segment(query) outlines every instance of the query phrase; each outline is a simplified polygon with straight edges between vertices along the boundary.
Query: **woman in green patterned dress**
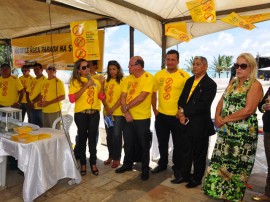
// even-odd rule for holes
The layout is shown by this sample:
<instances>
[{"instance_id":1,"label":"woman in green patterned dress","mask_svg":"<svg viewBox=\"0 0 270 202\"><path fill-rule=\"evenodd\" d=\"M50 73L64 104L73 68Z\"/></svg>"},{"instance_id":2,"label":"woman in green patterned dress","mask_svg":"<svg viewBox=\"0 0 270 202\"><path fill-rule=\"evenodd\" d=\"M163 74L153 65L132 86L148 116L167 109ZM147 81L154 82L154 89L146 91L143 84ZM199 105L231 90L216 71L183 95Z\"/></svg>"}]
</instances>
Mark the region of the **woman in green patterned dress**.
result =
<instances>
[{"instance_id":1,"label":"woman in green patterned dress","mask_svg":"<svg viewBox=\"0 0 270 202\"><path fill-rule=\"evenodd\" d=\"M261 101L263 94L262 86L256 78L257 68L255 59L250 53L243 53L238 56L237 61L234 65L236 69L236 77L232 79L225 91L218 104L216 109L215 120L215 124L219 129L215 146L212 156L210 164L206 172L202 187L203 192L213 198L222 199L225 201L242 201L243 199L249 175L250 175L254 164L257 144L258 129L257 116L255 112L259 102Z\"/></svg>"}]
</instances>

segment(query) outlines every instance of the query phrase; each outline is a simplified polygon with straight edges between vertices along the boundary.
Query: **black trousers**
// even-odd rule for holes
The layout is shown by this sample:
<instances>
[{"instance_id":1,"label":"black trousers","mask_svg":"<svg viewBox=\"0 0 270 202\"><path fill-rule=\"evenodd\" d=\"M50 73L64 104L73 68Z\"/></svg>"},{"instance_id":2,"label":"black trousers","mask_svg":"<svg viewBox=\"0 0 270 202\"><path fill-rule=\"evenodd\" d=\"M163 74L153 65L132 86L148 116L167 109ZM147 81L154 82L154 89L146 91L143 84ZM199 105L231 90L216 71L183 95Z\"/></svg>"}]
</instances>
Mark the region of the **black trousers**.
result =
<instances>
[{"instance_id":1,"label":"black trousers","mask_svg":"<svg viewBox=\"0 0 270 202\"><path fill-rule=\"evenodd\" d=\"M159 147L160 158L158 162L158 165L163 168L166 168L168 163L168 146L169 142L170 134L172 134L173 148L173 157L172 159L174 164L173 169L179 167L180 167L181 162L175 160L176 155L181 155L181 150L180 152L181 146L180 142L181 144L182 127L179 121L176 117L177 116L171 116L160 113L156 116L155 125L156 133L158 141Z\"/></svg>"},{"instance_id":2,"label":"black trousers","mask_svg":"<svg viewBox=\"0 0 270 202\"><path fill-rule=\"evenodd\" d=\"M270 132L265 132L264 135L264 145L266 157L268 168L268 172L266 182L265 191L265 195L268 197L270 197Z\"/></svg>"},{"instance_id":3,"label":"black trousers","mask_svg":"<svg viewBox=\"0 0 270 202\"><path fill-rule=\"evenodd\" d=\"M206 166L207 150L208 152L209 137L207 136L194 136L186 131L186 132L182 139L182 156L177 156L177 161L181 161L181 165L179 170L181 171L181 175L186 178L189 178L191 174L191 169L193 164L193 173L192 177L197 181L201 181L204 175L205 170Z\"/></svg>"},{"instance_id":4,"label":"black trousers","mask_svg":"<svg viewBox=\"0 0 270 202\"><path fill-rule=\"evenodd\" d=\"M95 165L96 163L97 157L96 152L97 154L96 145L96 135L98 130L100 117L100 113L98 112L97 112L93 114L89 114L80 112L79 113L75 113L74 117L76 125L78 129L78 145L76 145L76 146L79 151L80 161L81 165L86 165L86 143L88 139L88 143L90 155L90 165Z\"/></svg>"},{"instance_id":5,"label":"black trousers","mask_svg":"<svg viewBox=\"0 0 270 202\"><path fill-rule=\"evenodd\" d=\"M150 125L150 117L149 119L139 120L134 120L131 122L125 122L123 133L124 141L124 150L125 154L123 166L126 166L130 168L132 167L134 160L134 155L135 147L141 151L141 167L142 171L149 171L150 151L149 141Z\"/></svg>"}]
</instances>

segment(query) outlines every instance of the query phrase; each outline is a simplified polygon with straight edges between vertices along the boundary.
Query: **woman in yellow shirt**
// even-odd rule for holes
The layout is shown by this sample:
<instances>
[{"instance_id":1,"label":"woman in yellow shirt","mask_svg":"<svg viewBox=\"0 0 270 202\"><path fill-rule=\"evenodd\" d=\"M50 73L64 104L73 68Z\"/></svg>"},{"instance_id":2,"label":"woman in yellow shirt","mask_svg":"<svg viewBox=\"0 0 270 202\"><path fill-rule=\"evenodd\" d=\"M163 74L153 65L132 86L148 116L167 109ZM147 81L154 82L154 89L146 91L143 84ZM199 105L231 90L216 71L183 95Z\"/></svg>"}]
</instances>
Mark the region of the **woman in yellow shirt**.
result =
<instances>
[{"instance_id":1,"label":"woman in yellow shirt","mask_svg":"<svg viewBox=\"0 0 270 202\"><path fill-rule=\"evenodd\" d=\"M109 154L109 158L103 163L108 166L113 161L111 167L114 168L118 167L120 163L122 146L122 135L124 120L123 114L121 110L120 103L120 99L122 90L123 82L123 72L121 67L119 63L114 60L108 61L107 72L107 77L106 82L104 87L105 97L103 101L104 109L104 114L105 126L107 137L106 137ZM111 124L109 123L111 120Z\"/></svg>"},{"instance_id":2,"label":"woman in yellow shirt","mask_svg":"<svg viewBox=\"0 0 270 202\"><path fill-rule=\"evenodd\" d=\"M75 103L74 116L75 122L77 126L79 139L78 144L80 158L81 168L81 175L86 175L86 143L88 139L88 143L90 154L90 166L91 170L94 175L98 175L99 172L96 166L97 153L96 146L96 136L99 126L100 115L99 112L101 108L101 100L99 100L98 95L103 88L99 79L90 76L89 68L87 65L87 61L83 59L79 59L75 63L70 82L69 91L69 99L71 103Z\"/></svg>"}]
</instances>

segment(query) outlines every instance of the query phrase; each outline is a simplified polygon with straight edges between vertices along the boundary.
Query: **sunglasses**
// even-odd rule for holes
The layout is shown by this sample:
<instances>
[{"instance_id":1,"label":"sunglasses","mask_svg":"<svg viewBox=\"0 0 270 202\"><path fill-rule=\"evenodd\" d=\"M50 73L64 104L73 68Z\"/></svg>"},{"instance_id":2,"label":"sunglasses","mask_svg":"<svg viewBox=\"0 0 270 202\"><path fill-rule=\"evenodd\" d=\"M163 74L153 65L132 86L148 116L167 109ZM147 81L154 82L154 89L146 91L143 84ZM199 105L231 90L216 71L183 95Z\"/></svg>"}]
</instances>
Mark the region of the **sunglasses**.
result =
<instances>
[{"instance_id":1,"label":"sunglasses","mask_svg":"<svg viewBox=\"0 0 270 202\"><path fill-rule=\"evenodd\" d=\"M84 70L87 68L89 68L89 66L82 66L81 69Z\"/></svg>"},{"instance_id":2,"label":"sunglasses","mask_svg":"<svg viewBox=\"0 0 270 202\"><path fill-rule=\"evenodd\" d=\"M243 64L234 63L235 70L236 68L237 70L240 66L240 69L246 69L248 66L248 64L241 63Z\"/></svg>"},{"instance_id":3,"label":"sunglasses","mask_svg":"<svg viewBox=\"0 0 270 202\"><path fill-rule=\"evenodd\" d=\"M50 71L52 70L55 71L55 68L51 67L50 67L46 69Z\"/></svg>"}]
</instances>

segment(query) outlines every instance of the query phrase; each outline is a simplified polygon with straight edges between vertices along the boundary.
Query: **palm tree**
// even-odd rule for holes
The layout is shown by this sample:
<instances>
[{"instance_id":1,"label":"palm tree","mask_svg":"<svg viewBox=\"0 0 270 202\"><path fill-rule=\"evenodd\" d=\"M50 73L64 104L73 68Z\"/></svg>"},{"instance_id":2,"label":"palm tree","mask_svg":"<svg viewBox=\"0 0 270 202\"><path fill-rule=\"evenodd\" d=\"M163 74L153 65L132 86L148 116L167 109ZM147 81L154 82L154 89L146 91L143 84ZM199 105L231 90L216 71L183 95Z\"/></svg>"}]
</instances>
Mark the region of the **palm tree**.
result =
<instances>
[{"instance_id":1,"label":"palm tree","mask_svg":"<svg viewBox=\"0 0 270 202\"><path fill-rule=\"evenodd\" d=\"M188 60L186 59L185 61L188 63L184 65L187 67L187 71L188 71L192 72L193 66L194 56L190 56L192 57Z\"/></svg>"},{"instance_id":2,"label":"palm tree","mask_svg":"<svg viewBox=\"0 0 270 202\"><path fill-rule=\"evenodd\" d=\"M224 61L224 66L225 64L224 69L226 71L227 79L228 77L229 72L231 69L231 67L233 63L232 60L233 60L233 56L225 56Z\"/></svg>"},{"instance_id":3,"label":"palm tree","mask_svg":"<svg viewBox=\"0 0 270 202\"><path fill-rule=\"evenodd\" d=\"M220 79L220 75L223 70L225 65L224 66L225 55L218 55L218 58L215 58L214 56L213 66L212 64L211 69L215 70L215 72L217 72L219 76Z\"/></svg>"}]
</instances>

